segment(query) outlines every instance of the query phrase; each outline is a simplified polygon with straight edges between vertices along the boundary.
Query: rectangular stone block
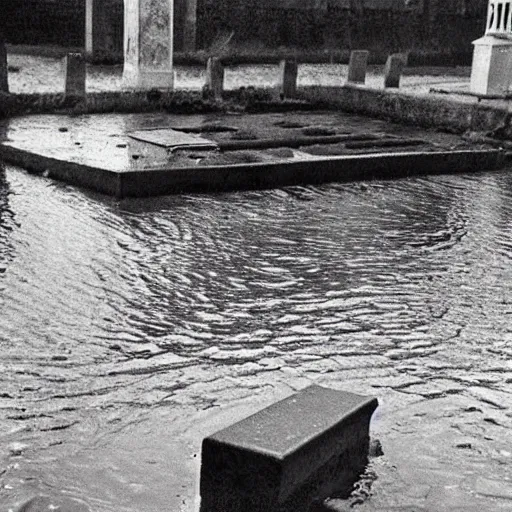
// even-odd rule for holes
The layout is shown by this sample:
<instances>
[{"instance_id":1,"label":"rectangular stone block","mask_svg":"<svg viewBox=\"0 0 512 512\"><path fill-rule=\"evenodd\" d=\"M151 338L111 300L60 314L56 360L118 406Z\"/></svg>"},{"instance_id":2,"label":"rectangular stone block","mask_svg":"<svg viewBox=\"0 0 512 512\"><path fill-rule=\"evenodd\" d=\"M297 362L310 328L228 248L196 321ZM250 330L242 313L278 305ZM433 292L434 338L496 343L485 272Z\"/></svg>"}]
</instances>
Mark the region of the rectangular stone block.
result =
<instances>
[{"instance_id":1,"label":"rectangular stone block","mask_svg":"<svg viewBox=\"0 0 512 512\"><path fill-rule=\"evenodd\" d=\"M502 95L510 93L512 82L512 41L508 39L488 35L473 42L474 48L471 77L470 89L474 94L489 95Z\"/></svg>"},{"instance_id":2,"label":"rectangular stone block","mask_svg":"<svg viewBox=\"0 0 512 512\"><path fill-rule=\"evenodd\" d=\"M290 60L282 60L280 66L280 94L282 98L292 98L296 97L297 87L298 65L296 61Z\"/></svg>"},{"instance_id":3,"label":"rectangular stone block","mask_svg":"<svg viewBox=\"0 0 512 512\"><path fill-rule=\"evenodd\" d=\"M86 62L82 53L70 53L64 57L65 75L65 92L66 96L85 96L86 92Z\"/></svg>"},{"instance_id":4,"label":"rectangular stone block","mask_svg":"<svg viewBox=\"0 0 512 512\"><path fill-rule=\"evenodd\" d=\"M347 495L367 463L370 419L378 404L376 399L313 385L203 440L200 489L201 495L201 512L307 512L313 504L333 495Z\"/></svg>"},{"instance_id":5,"label":"rectangular stone block","mask_svg":"<svg viewBox=\"0 0 512 512\"><path fill-rule=\"evenodd\" d=\"M405 67L403 54L393 54L388 57L385 68L384 77L384 88L399 88L401 76L404 68Z\"/></svg>"},{"instance_id":6,"label":"rectangular stone block","mask_svg":"<svg viewBox=\"0 0 512 512\"><path fill-rule=\"evenodd\" d=\"M347 81L350 83L365 83L369 51L363 50L356 50L351 52L349 64L348 77Z\"/></svg>"},{"instance_id":7,"label":"rectangular stone block","mask_svg":"<svg viewBox=\"0 0 512 512\"><path fill-rule=\"evenodd\" d=\"M220 59L216 57L208 58L207 66L206 81L206 86L216 99L221 99L223 91L224 85L224 67Z\"/></svg>"}]
</instances>

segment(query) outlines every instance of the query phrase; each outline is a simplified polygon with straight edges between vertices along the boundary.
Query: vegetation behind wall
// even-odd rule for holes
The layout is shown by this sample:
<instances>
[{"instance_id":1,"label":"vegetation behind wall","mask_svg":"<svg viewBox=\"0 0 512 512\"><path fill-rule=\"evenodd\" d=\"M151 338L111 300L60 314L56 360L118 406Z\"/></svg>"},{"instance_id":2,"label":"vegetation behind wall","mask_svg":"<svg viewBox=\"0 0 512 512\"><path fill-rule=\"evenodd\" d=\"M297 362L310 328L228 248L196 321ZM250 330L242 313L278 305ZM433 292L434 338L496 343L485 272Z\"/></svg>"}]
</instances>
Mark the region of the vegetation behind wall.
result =
<instances>
[{"instance_id":1,"label":"vegetation behind wall","mask_svg":"<svg viewBox=\"0 0 512 512\"><path fill-rule=\"evenodd\" d=\"M384 52L413 50L441 52L471 56L471 41L483 35L488 0L198 0L197 21L198 49L228 45L232 48L258 52L265 49L294 48L302 50L335 50L361 48ZM14 44L50 44L71 47L84 46L85 0L1 0L8 42ZM122 50L123 0L103 0L110 5L104 10L108 16L113 49ZM175 0L175 48L179 51L183 33L182 24L185 0Z\"/></svg>"}]
</instances>

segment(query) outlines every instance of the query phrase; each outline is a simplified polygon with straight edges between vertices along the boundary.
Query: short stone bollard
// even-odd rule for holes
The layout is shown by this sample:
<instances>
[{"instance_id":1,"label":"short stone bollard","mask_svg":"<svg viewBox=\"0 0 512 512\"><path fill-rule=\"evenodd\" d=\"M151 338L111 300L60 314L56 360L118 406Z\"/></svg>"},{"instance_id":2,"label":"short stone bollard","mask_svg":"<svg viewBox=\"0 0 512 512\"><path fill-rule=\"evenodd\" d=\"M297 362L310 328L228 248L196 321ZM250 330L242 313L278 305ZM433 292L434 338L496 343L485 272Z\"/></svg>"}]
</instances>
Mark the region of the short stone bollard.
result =
<instances>
[{"instance_id":1,"label":"short stone bollard","mask_svg":"<svg viewBox=\"0 0 512 512\"><path fill-rule=\"evenodd\" d=\"M349 64L348 76L347 81L350 83L360 83L364 84L366 79L366 75L369 51L363 50L356 50L351 52Z\"/></svg>"},{"instance_id":2,"label":"short stone bollard","mask_svg":"<svg viewBox=\"0 0 512 512\"><path fill-rule=\"evenodd\" d=\"M201 512L306 512L330 496L348 496L355 482L368 463L369 435L369 425L371 417L378 404L377 399L313 385L203 440L200 488L201 498Z\"/></svg>"},{"instance_id":3,"label":"short stone bollard","mask_svg":"<svg viewBox=\"0 0 512 512\"><path fill-rule=\"evenodd\" d=\"M298 65L296 61L292 60L283 60L280 64L280 94L283 99L296 97L297 89Z\"/></svg>"},{"instance_id":4,"label":"short stone bollard","mask_svg":"<svg viewBox=\"0 0 512 512\"><path fill-rule=\"evenodd\" d=\"M65 95L68 97L84 97L86 93L86 62L82 53L70 53L64 57L65 75Z\"/></svg>"},{"instance_id":5,"label":"short stone bollard","mask_svg":"<svg viewBox=\"0 0 512 512\"><path fill-rule=\"evenodd\" d=\"M403 54L393 54L388 57L385 68L384 76L384 88L399 88L400 84L401 75L405 66L405 59Z\"/></svg>"},{"instance_id":6,"label":"short stone bollard","mask_svg":"<svg viewBox=\"0 0 512 512\"><path fill-rule=\"evenodd\" d=\"M224 67L220 59L216 57L209 58L207 63L206 82L206 86L213 95L215 99L221 99L224 87Z\"/></svg>"}]
</instances>

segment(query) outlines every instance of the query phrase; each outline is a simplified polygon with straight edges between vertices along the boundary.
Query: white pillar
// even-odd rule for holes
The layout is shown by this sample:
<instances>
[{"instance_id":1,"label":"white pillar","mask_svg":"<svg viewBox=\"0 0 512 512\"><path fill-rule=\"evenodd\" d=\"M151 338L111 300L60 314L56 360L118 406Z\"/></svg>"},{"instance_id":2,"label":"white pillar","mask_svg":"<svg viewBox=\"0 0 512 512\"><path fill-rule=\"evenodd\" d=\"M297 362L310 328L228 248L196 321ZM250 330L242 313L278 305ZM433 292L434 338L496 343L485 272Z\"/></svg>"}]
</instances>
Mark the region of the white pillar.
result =
<instances>
[{"instance_id":1,"label":"white pillar","mask_svg":"<svg viewBox=\"0 0 512 512\"><path fill-rule=\"evenodd\" d=\"M93 55L93 16L94 0L86 0L85 17L85 51L87 55Z\"/></svg>"},{"instance_id":2,"label":"white pillar","mask_svg":"<svg viewBox=\"0 0 512 512\"><path fill-rule=\"evenodd\" d=\"M171 89L173 85L173 16L174 0L125 0L124 21L124 61L123 84L125 88L144 90L156 89Z\"/></svg>"},{"instance_id":3,"label":"white pillar","mask_svg":"<svg viewBox=\"0 0 512 512\"><path fill-rule=\"evenodd\" d=\"M505 94L509 92L512 84L512 0L489 0L486 30L485 36L473 42L474 50L470 90L475 93L484 95Z\"/></svg>"}]
</instances>

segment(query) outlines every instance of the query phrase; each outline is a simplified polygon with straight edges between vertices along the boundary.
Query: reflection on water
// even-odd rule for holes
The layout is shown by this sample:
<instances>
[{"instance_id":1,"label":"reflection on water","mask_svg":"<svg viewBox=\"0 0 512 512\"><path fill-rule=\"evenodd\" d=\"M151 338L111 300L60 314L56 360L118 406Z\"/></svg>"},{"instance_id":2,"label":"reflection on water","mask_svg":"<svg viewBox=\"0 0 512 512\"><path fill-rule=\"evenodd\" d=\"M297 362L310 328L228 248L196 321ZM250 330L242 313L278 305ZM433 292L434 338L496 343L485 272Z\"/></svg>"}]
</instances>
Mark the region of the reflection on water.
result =
<instances>
[{"instance_id":1,"label":"reflection on water","mask_svg":"<svg viewBox=\"0 0 512 512\"><path fill-rule=\"evenodd\" d=\"M120 433L162 408L178 416L225 405L233 398L250 398L259 388L285 383L293 388L303 387L309 379L342 387L344 382L363 378L368 390L389 388L419 400L430 400L448 393L489 397L489 392L512 393L511 339L512 325L512 181L506 173L428 178L205 196L184 196L116 202L7 167L0 181L0 381L0 436L10 448L0 454L0 504L8 504L59 487L89 503L93 510L150 510L149 503L133 498L125 504L126 486L120 477L98 496L79 479L92 478L101 489L100 454L114 463L121 450ZM143 477L160 493L161 467L148 465ZM86 467L73 467L76 453L91 463ZM500 404L510 414L510 402ZM151 432L151 440L163 434Z\"/></svg>"}]
</instances>

